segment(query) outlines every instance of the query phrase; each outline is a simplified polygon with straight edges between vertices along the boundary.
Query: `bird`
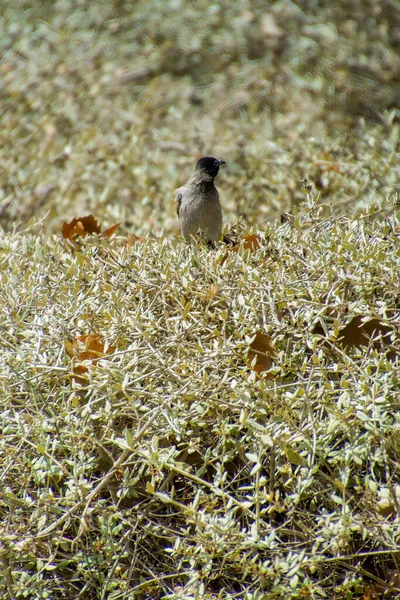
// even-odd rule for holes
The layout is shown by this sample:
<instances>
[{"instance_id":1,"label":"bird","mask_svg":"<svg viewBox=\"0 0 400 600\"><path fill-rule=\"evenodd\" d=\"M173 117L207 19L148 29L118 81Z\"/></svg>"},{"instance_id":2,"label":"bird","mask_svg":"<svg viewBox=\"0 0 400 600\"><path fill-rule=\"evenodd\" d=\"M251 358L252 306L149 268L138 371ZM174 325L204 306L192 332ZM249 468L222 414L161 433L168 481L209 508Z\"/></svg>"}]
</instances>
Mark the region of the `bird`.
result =
<instances>
[{"instance_id":1,"label":"bird","mask_svg":"<svg viewBox=\"0 0 400 600\"><path fill-rule=\"evenodd\" d=\"M200 229L203 240L214 247L221 235L222 225L222 210L217 189L214 184L214 180L219 171L219 167L226 163L213 157L203 157L197 161L194 172L185 185L176 190L177 212L180 224L181 232L186 241L190 243L194 243L194 238Z\"/></svg>"}]
</instances>

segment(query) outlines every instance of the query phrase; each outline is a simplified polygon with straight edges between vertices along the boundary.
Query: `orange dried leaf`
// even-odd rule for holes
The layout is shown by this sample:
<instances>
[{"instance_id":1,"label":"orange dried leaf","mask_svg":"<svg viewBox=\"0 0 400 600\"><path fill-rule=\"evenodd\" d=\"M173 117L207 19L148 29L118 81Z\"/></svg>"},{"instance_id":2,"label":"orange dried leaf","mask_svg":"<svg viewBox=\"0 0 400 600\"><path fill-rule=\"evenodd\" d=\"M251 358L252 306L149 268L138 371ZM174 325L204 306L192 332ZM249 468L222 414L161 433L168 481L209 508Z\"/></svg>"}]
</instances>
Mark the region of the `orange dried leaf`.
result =
<instances>
[{"instance_id":1,"label":"orange dried leaf","mask_svg":"<svg viewBox=\"0 0 400 600\"><path fill-rule=\"evenodd\" d=\"M254 252L260 247L261 238L259 235L255 234L256 235L244 235L242 239L241 245L247 250L251 250L249 251Z\"/></svg>"},{"instance_id":2,"label":"orange dried leaf","mask_svg":"<svg viewBox=\"0 0 400 600\"><path fill-rule=\"evenodd\" d=\"M243 236L239 239L239 243L234 243L236 244L229 248L229 249L235 252L238 252L240 247L243 247L251 252L255 252L260 246L261 241L261 237L257 234L248 234Z\"/></svg>"},{"instance_id":3,"label":"orange dried leaf","mask_svg":"<svg viewBox=\"0 0 400 600\"><path fill-rule=\"evenodd\" d=\"M269 335L258 332L255 336L249 347L248 356L248 366L258 373L270 370L273 364L273 358L277 356L276 350ZM255 357L257 359L253 367L252 363Z\"/></svg>"},{"instance_id":4,"label":"orange dried leaf","mask_svg":"<svg viewBox=\"0 0 400 600\"><path fill-rule=\"evenodd\" d=\"M91 214L85 217L75 218L69 223L64 222L62 226L62 234L65 239L73 239L74 236L80 236L84 237L89 234L94 233L100 233L101 229L96 219Z\"/></svg>"},{"instance_id":5,"label":"orange dried leaf","mask_svg":"<svg viewBox=\"0 0 400 600\"><path fill-rule=\"evenodd\" d=\"M79 221L81 222L85 232L88 234L96 233L100 233L101 232L101 228L97 221L93 216L94 215L88 215L88 216L80 218Z\"/></svg>"},{"instance_id":6,"label":"orange dried leaf","mask_svg":"<svg viewBox=\"0 0 400 600\"><path fill-rule=\"evenodd\" d=\"M73 342L65 341L65 348L68 355L74 362L79 363L88 360L95 364L100 358L104 358L115 351L116 347L109 346L106 352L105 350L105 346L102 340L101 336L92 334L78 336ZM81 364L74 364L74 369L75 379L81 384L84 380L77 375L82 375L88 371L88 367Z\"/></svg>"},{"instance_id":7,"label":"orange dried leaf","mask_svg":"<svg viewBox=\"0 0 400 600\"><path fill-rule=\"evenodd\" d=\"M103 233L105 236L110 237L118 229L121 224L122 223L116 223L105 230Z\"/></svg>"},{"instance_id":8,"label":"orange dried leaf","mask_svg":"<svg viewBox=\"0 0 400 600\"><path fill-rule=\"evenodd\" d=\"M135 245L137 243L142 243L146 240L142 237L139 237L134 234L128 234L127 239L126 246L131 247Z\"/></svg>"},{"instance_id":9,"label":"orange dried leaf","mask_svg":"<svg viewBox=\"0 0 400 600\"><path fill-rule=\"evenodd\" d=\"M98 359L106 354L109 354L115 351L115 347L109 346L106 353L105 350L105 346L100 335L90 334L86 335L78 336L77 340L78 346L85 349L81 352L81 356L86 356L80 360L94 359Z\"/></svg>"}]
</instances>

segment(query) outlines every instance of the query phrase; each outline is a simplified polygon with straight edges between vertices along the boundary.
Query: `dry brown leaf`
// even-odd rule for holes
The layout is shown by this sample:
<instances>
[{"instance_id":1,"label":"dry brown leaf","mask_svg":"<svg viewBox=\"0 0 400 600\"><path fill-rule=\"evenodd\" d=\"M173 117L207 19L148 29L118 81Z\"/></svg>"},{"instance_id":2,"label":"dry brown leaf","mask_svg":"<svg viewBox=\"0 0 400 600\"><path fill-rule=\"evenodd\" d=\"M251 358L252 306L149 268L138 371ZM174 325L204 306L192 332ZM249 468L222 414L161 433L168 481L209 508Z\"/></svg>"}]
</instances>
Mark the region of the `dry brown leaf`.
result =
<instances>
[{"instance_id":1,"label":"dry brown leaf","mask_svg":"<svg viewBox=\"0 0 400 600\"><path fill-rule=\"evenodd\" d=\"M391 344L391 336L396 330L397 324L389 325L376 318L369 318L364 315L356 315L340 330L337 338L337 342L344 350L348 349L365 347L371 344L374 349L387 352L387 358L393 360L397 355L396 351L392 348L388 353L387 351ZM327 306L325 313L328 321L341 316L335 307ZM326 332L319 322L313 328L312 333L326 337Z\"/></svg>"},{"instance_id":2,"label":"dry brown leaf","mask_svg":"<svg viewBox=\"0 0 400 600\"><path fill-rule=\"evenodd\" d=\"M261 237L257 234L253 234L255 235L247 235L243 236L242 246L247 250L254 252L260 247L261 243Z\"/></svg>"},{"instance_id":3,"label":"dry brown leaf","mask_svg":"<svg viewBox=\"0 0 400 600\"><path fill-rule=\"evenodd\" d=\"M391 345L390 335L393 331L391 327L383 323L378 319L374 318L367 320L365 316L361 315L357 315L343 328L339 331L338 341L343 348L360 348L368 345L372 337L373 341L372 346L380 351L384 345ZM382 334L382 339L376 339L381 334Z\"/></svg>"},{"instance_id":4,"label":"dry brown leaf","mask_svg":"<svg viewBox=\"0 0 400 600\"><path fill-rule=\"evenodd\" d=\"M235 238L231 236L225 236L223 240L227 246L225 249L225 254L218 260L221 265L227 260L228 252L238 252L239 248L243 247L251 252L255 252L259 248L261 244L261 237L257 234L246 234L239 238Z\"/></svg>"},{"instance_id":5,"label":"dry brown leaf","mask_svg":"<svg viewBox=\"0 0 400 600\"><path fill-rule=\"evenodd\" d=\"M64 222L62 226L62 234L65 239L73 240L76 236L84 237L92 233L101 234L101 227L93 215L88 215L84 217L73 218L71 222L69 223ZM110 237L115 232L120 225L120 222L111 226L102 233L108 237Z\"/></svg>"},{"instance_id":6,"label":"dry brown leaf","mask_svg":"<svg viewBox=\"0 0 400 600\"><path fill-rule=\"evenodd\" d=\"M277 354L276 350L269 335L259 332L258 332L250 344L248 352L248 366L258 373L270 370L273 364L273 359ZM256 361L253 367L252 363L256 356Z\"/></svg>"},{"instance_id":7,"label":"dry brown leaf","mask_svg":"<svg viewBox=\"0 0 400 600\"><path fill-rule=\"evenodd\" d=\"M229 249L235 252L238 252L239 248L243 247L251 252L255 252L260 246L261 238L258 234L250 234L246 235L243 235L240 239L238 244Z\"/></svg>"},{"instance_id":8,"label":"dry brown leaf","mask_svg":"<svg viewBox=\"0 0 400 600\"><path fill-rule=\"evenodd\" d=\"M86 360L90 360L94 366L100 358L105 358L110 354L114 352L116 348L113 346L109 346L105 352L105 346L100 335L89 334L78 336L72 343L68 340L65 341L65 348L68 356L74 360L74 374L75 378L79 383L83 383L84 379L78 376L85 373L89 370L87 366L75 363L80 363Z\"/></svg>"},{"instance_id":9,"label":"dry brown leaf","mask_svg":"<svg viewBox=\"0 0 400 600\"><path fill-rule=\"evenodd\" d=\"M69 223L64 222L62 226L62 234L65 239L73 239L73 236L85 236L92 233L100 233L101 229L96 219L91 214L85 217L75 218Z\"/></svg>"},{"instance_id":10,"label":"dry brown leaf","mask_svg":"<svg viewBox=\"0 0 400 600\"><path fill-rule=\"evenodd\" d=\"M211 284L209 288L208 288L201 294L201 298L203 302L208 303L212 302L219 290L218 289L214 284Z\"/></svg>"},{"instance_id":11,"label":"dry brown leaf","mask_svg":"<svg viewBox=\"0 0 400 600\"><path fill-rule=\"evenodd\" d=\"M145 239L144 237L139 237L132 233L130 234L128 234L126 244L127 247L132 247L137 243L144 243Z\"/></svg>"},{"instance_id":12,"label":"dry brown leaf","mask_svg":"<svg viewBox=\"0 0 400 600\"><path fill-rule=\"evenodd\" d=\"M104 230L103 235L108 236L106 237L111 237L116 230L118 229L121 224L122 223L117 223Z\"/></svg>"},{"instance_id":13,"label":"dry brown leaf","mask_svg":"<svg viewBox=\"0 0 400 600\"><path fill-rule=\"evenodd\" d=\"M96 361L100 358L115 351L115 347L109 346L106 353L105 350L105 346L100 335L92 334L78 336L74 342L66 341L66 351L71 358L76 358L81 361L88 360Z\"/></svg>"}]
</instances>

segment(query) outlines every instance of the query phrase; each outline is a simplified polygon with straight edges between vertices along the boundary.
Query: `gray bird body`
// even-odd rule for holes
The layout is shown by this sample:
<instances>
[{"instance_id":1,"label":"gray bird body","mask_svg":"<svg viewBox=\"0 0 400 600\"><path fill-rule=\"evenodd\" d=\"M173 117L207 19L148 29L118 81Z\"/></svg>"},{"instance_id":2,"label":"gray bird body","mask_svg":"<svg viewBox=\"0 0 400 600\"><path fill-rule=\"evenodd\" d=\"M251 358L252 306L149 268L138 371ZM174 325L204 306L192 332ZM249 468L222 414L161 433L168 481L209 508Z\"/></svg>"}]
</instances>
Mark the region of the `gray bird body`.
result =
<instances>
[{"instance_id":1,"label":"gray bird body","mask_svg":"<svg viewBox=\"0 0 400 600\"><path fill-rule=\"evenodd\" d=\"M222 227L222 211L218 192L214 184L214 178L218 171L219 165L210 171L206 168L202 168L201 160L196 164L196 169L194 173L185 185L176 190L177 210L182 234L187 242L193 243L193 237L201 230L203 238L208 242L214 243L218 241L221 235ZM216 163L224 164L224 162L210 157Z\"/></svg>"}]
</instances>

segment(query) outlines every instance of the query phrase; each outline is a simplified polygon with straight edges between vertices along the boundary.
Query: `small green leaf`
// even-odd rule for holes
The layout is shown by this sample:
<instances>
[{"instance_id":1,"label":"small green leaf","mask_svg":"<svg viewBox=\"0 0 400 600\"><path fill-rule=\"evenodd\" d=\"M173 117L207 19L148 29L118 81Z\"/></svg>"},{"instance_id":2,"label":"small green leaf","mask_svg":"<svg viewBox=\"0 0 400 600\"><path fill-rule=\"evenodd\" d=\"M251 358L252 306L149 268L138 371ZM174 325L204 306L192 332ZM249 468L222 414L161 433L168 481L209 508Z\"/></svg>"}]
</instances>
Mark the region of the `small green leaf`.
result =
<instances>
[{"instance_id":1,"label":"small green leaf","mask_svg":"<svg viewBox=\"0 0 400 600\"><path fill-rule=\"evenodd\" d=\"M291 446L287 444L285 448L285 452L288 459L291 463L297 466L300 466L305 464L305 462L302 456L297 453Z\"/></svg>"}]
</instances>

